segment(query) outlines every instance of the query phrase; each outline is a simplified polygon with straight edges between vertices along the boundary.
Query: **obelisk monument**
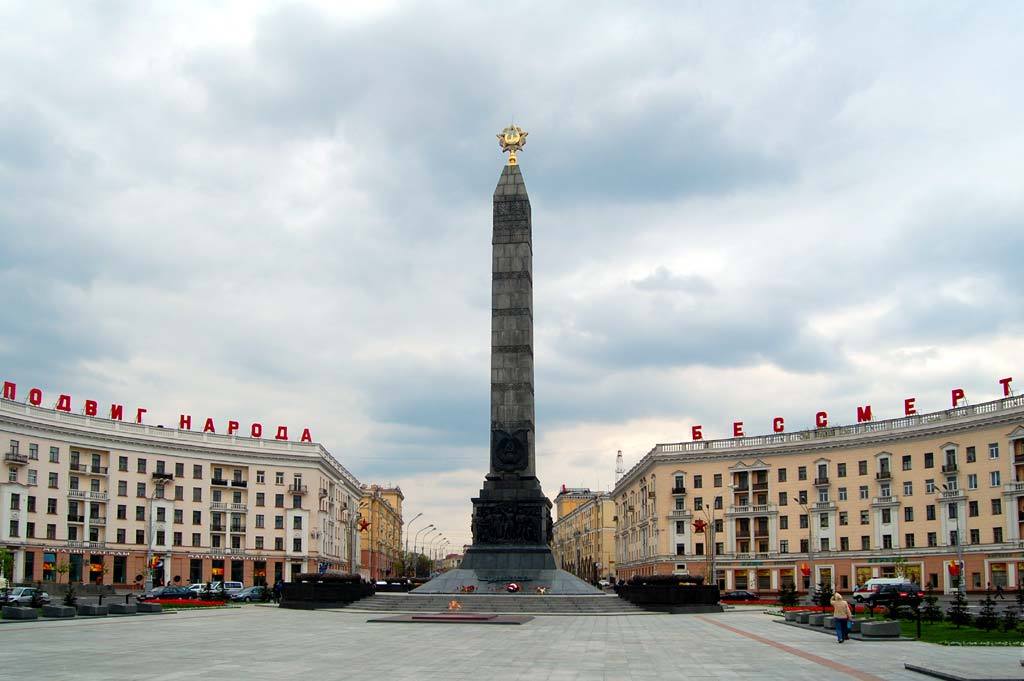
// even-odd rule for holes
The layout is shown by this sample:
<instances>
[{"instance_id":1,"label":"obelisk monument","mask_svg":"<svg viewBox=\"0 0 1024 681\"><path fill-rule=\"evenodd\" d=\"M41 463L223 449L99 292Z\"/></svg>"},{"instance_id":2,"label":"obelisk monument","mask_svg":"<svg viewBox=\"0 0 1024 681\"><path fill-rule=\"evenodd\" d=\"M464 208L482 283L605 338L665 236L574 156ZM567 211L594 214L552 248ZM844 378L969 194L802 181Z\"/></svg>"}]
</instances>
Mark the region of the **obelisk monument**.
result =
<instances>
[{"instance_id":1,"label":"obelisk monument","mask_svg":"<svg viewBox=\"0 0 1024 681\"><path fill-rule=\"evenodd\" d=\"M590 594L597 590L569 573L557 569L550 546L552 522L550 501L544 494L536 476L535 443L532 238L531 205L517 157L529 134L512 124L497 135L500 148L510 155L493 193L492 254L490 433L489 469L478 497L473 498L472 542L459 569L448 571L415 591L429 593L456 593L470 587L482 593L501 593L511 581L528 590L541 587L553 594Z\"/></svg>"}]
</instances>

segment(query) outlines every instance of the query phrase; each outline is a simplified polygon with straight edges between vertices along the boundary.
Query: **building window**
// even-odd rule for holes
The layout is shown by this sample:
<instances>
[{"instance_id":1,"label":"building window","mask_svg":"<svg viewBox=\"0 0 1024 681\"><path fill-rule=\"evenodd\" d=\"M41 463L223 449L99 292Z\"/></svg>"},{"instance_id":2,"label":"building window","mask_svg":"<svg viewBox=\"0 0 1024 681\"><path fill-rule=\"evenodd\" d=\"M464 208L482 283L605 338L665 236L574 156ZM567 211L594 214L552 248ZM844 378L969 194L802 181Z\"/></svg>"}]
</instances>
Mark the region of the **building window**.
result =
<instances>
[{"instance_id":1,"label":"building window","mask_svg":"<svg viewBox=\"0 0 1024 681\"><path fill-rule=\"evenodd\" d=\"M255 548L259 550L264 549L264 536L255 536Z\"/></svg>"},{"instance_id":2,"label":"building window","mask_svg":"<svg viewBox=\"0 0 1024 681\"><path fill-rule=\"evenodd\" d=\"M197 547L201 546L201 533L192 533L192 543L191 541L193 547Z\"/></svg>"},{"instance_id":3,"label":"building window","mask_svg":"<svg viewBox=\"0 0 1024 681\"><path fill-rule=\"evenodd\" d=\"M800 539L800 553L807 553L809 545L808 539Z\"/></svg>"},{"instance_id":4,"label":"building window","mask_svg":"<svg viewBox=\"0 0 1024 681\"><path fill-rule=\"evenodd\" d=\"M156 467L155 472L162 474L166 472L165 461L161 460L156 460Z\"/></svg>"},{"instance_id":5,"label":"building window","mask_svg":"<svg viewBox=\"0 0 1024 681\"><path fill-rule=\"evenodd\" d=\"M779 517L780 529L788 529L788 516L784 515Z\"/></svg>"},{"instance_id":6,"label":"building window","mask_svg":"<svg viewBox=\"0 0 1024 681\"><path fill-rule=\"evenodd\" d=\"M135 521L145 521L145 506L136 506L135 511Z\"/></svg>"},{"instance_id":7,"label":"building window","mask_svg":"<svg viewBox=\"0 0 1024 681\"><path fill-rule=\"evenodd\" d=\"M1000 485L1001 476L1000 471L990 471L990 482L991 486L995 487Z\"/></svg>"},{"instance_id":8,"label":"building window","mask_svg":"<svg viewBox=\"0 0 1024 681\"><path fill-rule=\"evenodd\" d=\"M830 540L826 537L822 537L820 540L820 550L826 552L830 550Z\"/></svg>"},{"instance_id":9,"label":"building window","mask_svg":"<svg viewBox=\"0 0 1024 681\"><path fill-rule=\"evenodd\" d=\"M685 501L683 497L676 497L674 500L675 510L685 510ZM257 504L260 505L262 504Z\"/></svg>"},{"instance_id":10,"label":"building window","mask_svg":"<svg viewBox=\"0 0 1024 681\"><path fill-rule=\"evenodd\" d=\"M991 500L991 511L993 515L1001 515L1002 513L1001 499L996 498Z\"/></svg>"},{"instance_id":11,"label":"building window","mask_svg":"<svg viewBox=\"0 0 1024 681\"><path fill-rule=\"evenodd\" d=\"M904 507L904 520L909 522L914 520L914 516L913 507Z\"/></svg>"},{"instance_id":12,"label":"building window","mask_svg":"<svg viewBox=\"0 0 1024 681\"><path fill-rule=\"evenodd\" d=\"M157 514L156 520L159 522L166 522L166 509L163 507L156 508Z\"/></svg>"},{"instance_id":13,"label":"building window","mask_svg":"<svg viewBox=\"0 0 1024 681\"><path fill-rule=\"evenodd\" d=\"M861 510L859 519L861 525L867 525L870 523L869 516L869 511L865 510Z\"/></svg>"},{"instance_id":14,"label":"building window","mask_svg":"<svg viewBox=\"0 0 1024 681\"><path fill-rule=\"evenodd\" d=\"M786 468L778 468L778 482L787 482L787 472Z\"/></svg>"},{"instance_id":15,"label":"building window","mask_svg":"<svg viewBox=\"0 0 1024 681\"><path fill-rule=\"evenodd\" d=\"M979 514L979 506L977 501L973 500L968 502L968 517L977 517Z\"/></svg>"},{"instance_id":16,"label":"building window","mask_svg":"<svg viewBox=\"0 0 1024 681\"><path fill-rule=\"evenodd\" d=\"M265 470L256 470L256 484L264 484L265 480Z\"/></svg>"},{"instance_id":17,"label":"building window","mask_svg":"<svg viewBox=\"0 0 1024 681\"><path fill-rule=\"evenodd\" d=\"M173 514L173 522L176 524L183 524L183 509L174 509Z\"/></svg>"},{"instance_id":18,"label":"building window","mask_svg":"<svg viewBox=\"0 0 1024 681\"><path fill-rule=\"evenodd\" d=\"M843 512L839 512L838 517L840 526L844 526L848 525L848 513L844 511Z\"/></svg>"},{"instance_id":19,"label":"building window","mask_svg":"<svg viewBox=\"0 0 1024 681\"><path fill-rule=\"evenodd\" d=\"M703 510L703 502L702 497L694 497L694 510L697 511Z\"/></svg>"},{"instance_id":20,"label":"building window","mask_svg":"<svg viewBox=\"0 0 1024 681\"><path fill-rule=\"evenodd\" d=\"M302 538L293 538L293 552L302 553Z\"/></svg>"},{"instance_id":21,"label":"building window","mask_svg":"<svg viewBox=\"0 0 1024 681\"><path fill-rule=\"evenodd\" d=\"M881 509L881 524L889 524L892 522L891 515L891 509L887 508L883 508L885 509Z\"/></svg>"},{"instance_id":22,"label":"building window","mask_svg":"<svg viewBox=\"0 0 1024 681\"><path fill-rule=\"evenodd\" d=\"M128 472L128 456L118 456L118 470L122 472Z\"/></svg>"},{"instance_id":23,"label":"building window","mask_svg":"<svg viewBox=\"0 0 1024 681\"><path fill-rule=\"evenodd\" d=\"M720 511L723 507L723 498L720 496L716 496L714 499L714 509L719 509Z\"/></svg>"},{"instance_id":24,"label":"building window","mask_svg":"<svg viewBox=\"0 0 1024 681\"><path fill-rule=\"evenodd\" d=\"M780 553L785 554L789 552L789 545L788 540L780 540L779 547L780 545ZM699 545L701 549L701 553L700 551L698 555L702 555L703 545Z\"/></svg>"},{"instance_id":25,"label":"building window","mask_svg":"<svg viewBox=\"0 0 1024 681\"><path fill-rule=\"evenodd\" d=\"M145 537L144 530L136 530L135 535L135 544L145 544Z\"/></svg>"},{"instance_id":26,"label":"building window","mask_svg":"<svg viewBox=\"0 0 1024 681\"><path fill-rule=\"evenodd\" d=\"M192 510L192 525L198 525L202 524L202 512L198 510Z\"/></svg>"},{"instance_id":27,"label":"building window","mask_svg":"<svg viewBox=\"0 0 1024 681\"><path fill-rule=\"evenodd\" d=\"M970 544L980 544L980 529L970 529L969 532Z\"/></svg>"},{"instance_id":28,"label":"building window","mask_svg":"<svg viewBox=\"0 0 1024 681\"><path fill-rule=\"evenodd\" d=\"M846 463L837 463L837 477L844 478L847 474L847 470Z\"/></svg>"},{"instance_id":29,"label":"building window","mask_svg":"<svg viewBox=\"0 0 1024 681\"><path fill-rule=\"evenodd\" d=\"M182 538L182 532L173 532L173 546L179 547L183 545Z\"/></svg>"},{"instance_id":30,"label":"building window","mask_svg":"<svg viewBox=\"0 0 1024 681\"><path fill-rule=\"evenodd\" d=\"M143 482L138 482L137 485L137 491L136 496L142 498L146 497L146 484Z\"/></svg>"},{"instance_id":31,"label":"building window","mask_svg":"<svg viewBox=\"0 0 1024 681\"><path fill-rule=\"evenodd\" d=\"M973 445L966 448L966 463L974 463L976 460L976 449Z\"/></svg>"},{"instance_id":32,"label":"building window","mask_svg":"<svg viewBox=\"0 0 1024 681\"><path fill-rule=\"evenodd\" d=\"M807 504L807 490L798 490L798 499L800 504Z\"/></svg>"},{"instance_id":33,"label":"building window","mask_svg":"<svg viewBox=\"0 0 1024 681\"><path fill-rule=\"evenodd\" d=\"M193 464L193 479L202 479L203 466L200 464Z\"/></svg>"},{"instance_id":34,"label":"building window","mask_svg":"<svg viewBox=\"0 0 1024 681\"><path fill-rule=\"evenodd\" d=\"M137 473L146 474L147 464L146 460L142 458L137 458Z\"/></svg>"},{"instance_id":35,"label":"building window","mask_svg":"<svg viewBox=\"0 0 1024 681\"><path fill-rule=\"evenodd\" d=\"M301 495L293 495L293 504L292 508L301 508L302 503L302 499Z\"/></svg>"},{"instance_id":36,"label":"building window","mask_svg":"<svg viewBox=\"0 0 1024 681\"><path fill-rule=\"evenodd\" d=\"M183 500L184 496L184 487L180 485L176 485L175 487L174 500Z\"/></svg>"},{"instance_id":37,"label":"building window","mask_svg":"<svg viewBox=\"0 0 1024 681\"><path fill-rule=\"evenodd\" d=\"M713 481L714 487L722 487L723 481L722 473L715 473L713 477Z\"/></svg>"},{"instance_id":38,"label":"building window","mask_svg":"<svg viewBox=\"0 0 1024 681\"><path fill-rule=\"evenodd\" d=\"M867 485L859 486L859 499L864 500L869 499L869 489Z\"/></svg>"},{"instance_id":39,"label":"building window","mask_svg":"<svg viewBox=\"0 0 1024 681\"><path fill-rule=\"evenodd\" d=\"M28 485L38 485L38 471L35 469L28 469Z\"/></svg>"},{"instance_id":40,"label":"building window","mask_svg":"<svg viewBox=\"0 0 1024 681\"><path fill-rule=\"evenodd\" d=\"M848 497L848 492L846 487L839 487L837 492L839 501L847 501Z\"/></svg>"},{"instance_id":41,"label":"building window","mask_svg":"<svg viewBox=\"0 0 1024 681\"><path fill-rule=\"evenodd\" d=\"M958 516L958 504L954 503L947 504L948 518L951 519L956 519Z\"/></svg>"},{"instance_id":42,"label":"building window","mask_svg":"<svg viewBox=\"0 0 1024 681\"><path fill-rule=\"evenodd\" d=\"M861 536L861 550L865 551L870 550L870 536Z\"/></svg>"},{"instance_id":43,"label":"building window","mask_svg":"<svg viewBox=\"0 0 1024 681\"><path fill-rule=\"evenodd\" d=\"M257 514L255 517L255 528L265 528L265 516L262 514Z\"/></svg>"},{"instance_id":44,"label":"building window","mask_svg":"<svg viewBox=\"0 0 1024 681\"><path fill-rule=\"evenodd\" d=\"M275 494L275 508L284 508L284 494Z\"/></svg>"},{"instance_id":45,"label":"building window","mask_svg":"<svg viewBox=\"0 0 1024 681\"><path fill-rule=\"evenodd\" d=\"M29 446L29 453L28 458L31 460L38 460L38 444L34 444L30 443Z\"/></svg>"},{"instance_id":46,"label":"building window","mask_svg":"<svg viewBox=\"0 0 1024 681\"><path fill-rule=\"evenodd\" d=\"M994 543L1003 543L1003 528L999 527L995 527L993 530L993 539Z\"/></svg>"},{"instance_id":47,"label":"building window","mask_svg":"<svg viewBox=\"0 0 1024 681\"><path fill-rule=\"evenodd\" d=\"M175 469L175 474L174 472L175 477L180 478L184 478L184 464L180 462L174 463Z\"/></svg>"},{"instance_id":48,"label":"building window","mask_svg":"<svg viewBox=\"0 0 1024 681\"><path fill-rule=\"evenodd\" d=\"M988 445L989 455L989 459L995 459L999 458L999 447L998 443L991 443Z\"/></svg>"},{"instance_id":49,"label":"building window","mask_svg":"<svg viewBox=\"0 0 1024 681\"><path fill-rule=\"evenodd\" d=\"M284 516L280 515L275 515L275 529L284 529Z\"/></svg>"},{"instance_id":50,"label":"building window","mask_svg":"<svg viewBox=\"0 0 1024 681\"><path fill-rule=\"evenodd\" d=\"M265 494L262 492L257 492L256 495L256 499L255 506L261 507L265 505Z\"/></svg>"},{"instance_id":51,"label":"building window","mask_svg":"<svg viewBox=\"0 0 1024 681\"><path fill-rule=\"evenodd\" d=\"M274 546L275 546L274 550L279 551L283 551L283 537L275 537L274 542Z\"/></svg>"},{"instance_id":52,"label":"building window","mask_svg":"<svg viewBox=\"0 0 1024 681\"><path fill-rule=\"evenodd\" d=\"M784 506L788 505L788 497L787 492L779 492L779 506Z\"/></svg>"},{"instance_id":53,"label":"building window","mask_svg":"<svg viewBox=\"0 0 1024 681\"><path fill-rule=\"evenodd\" d=\"M969 490L974 490L978 488L977 474L967 474L967 486Z\"/></svg>"},{"instance_id":54,"label":"building window","mask_svg":"<svg viewBox=\"0 0 1024 681\"><path fill-rule=\"evenodd\" d=\"M822 528L829 528L829 513L821 513L819 519L819 526Z\"/></svg>"},{"instance_id":55,"label":"building window","mask_svg":"<svg viewBox=\"0 0 1024 681\"><path fill-rule=\"evenodd\" d=\"M192 498L193 502L202 502L202 488L198 487L193 487Z\"/></svg>"},{"instance_id":56,"label":"building window","mask_svg":"<svg viewBox=\"0 0 1024 681\"><path fill-rule=\"evenodd\" d=\"M284 473L279 471L275 473L275 485L284 485Z\"/></svg>"},{"instance_id":57,"label":"building window","mask_svg":"<svg viewBox=\"0 0 1024 681\"><path fill-rule=\"evenodd\" d=\"M50 472L48 475L48 488L58 488L58 473L54 472Z\"/></svg>"},{"instance_id":58,"label":"building window","mask_svg":"<svg viewBox=\"0 0 1024 681\"><path fill-rule=\"evenodd\" d=\"M862 476L867 475L868 469L868 463L865 459L858 462L858 474Z\"/></svg>"},{"instance_id":59,"label":"building window","mask_svg":"<svg viewBox=\"0 0 1024 681\"><path fill-rule=\"evenodd\" d=\"M924 468L929 469L934 467L934 454L931 452L925 452L924 455Z\"/></svg>"},{"instance_id":60,"label":"building window","mask_svg":"<svg viewBox=\"0 0 1024 681\"><path fill-rule=\"evenodd\" d=\"M892 542L892 538L891 534L882 534L882 544L884 549L889 549L893 548Z\"/></svg>"},{"instance_id":61,"label":"building window","mask_svg":"<svg viewBox=\"0 0 1024 681\"><path fill-rule=\"evenodd\" d=\"M59 463L59 447L49 447L49 461L52 463Z\"/></svg>"},{"instance_id":62,"label":"building window","mask_svg":"<svg viewBox=\"0 0 1024 681\"><path fill-rule=\"evenodd\" d=\"M840 538L840 551L849 551L849 538L844 536Z\"/></svg>"},{"instance_id":63,"label":"building window","mask_svg":"<svg viewBox=\"0 0 1024 681\"><path fill-rule=\"evenodd\" d=\"M676 554L674 555L680 556L685 555L685 544L681 543L678 543L675 545L676 549Z\"/></svg>"},{"instance_id":64,"label":"building window","mask_svg":"<svg viewBox=\"0 0 1024 681\"><path fill-rule=\"evenodd\" d=\"M799 526L802 530L808 528L808 516L805 514L799 514Z\"/></svg>"},{"instance_id":65,"label":"building window","mask_svg":"<svg viewBox=\"0 0 1024 681\"><path fill-rule=\"evenodd\" d=\"M697 489L702 488L702 475L693 475L693 487Z\"/></svg>"},{"instance_id":66,"label":"building window","mask_svg":"<svg viewBox=\"0 0 1024 681\"><path fill-rule=\"evenodd\" d=\"M925 488L926 494L932 495L936 493L936 489L934 479L925 479Z\"/></svg>"}]
</instances>

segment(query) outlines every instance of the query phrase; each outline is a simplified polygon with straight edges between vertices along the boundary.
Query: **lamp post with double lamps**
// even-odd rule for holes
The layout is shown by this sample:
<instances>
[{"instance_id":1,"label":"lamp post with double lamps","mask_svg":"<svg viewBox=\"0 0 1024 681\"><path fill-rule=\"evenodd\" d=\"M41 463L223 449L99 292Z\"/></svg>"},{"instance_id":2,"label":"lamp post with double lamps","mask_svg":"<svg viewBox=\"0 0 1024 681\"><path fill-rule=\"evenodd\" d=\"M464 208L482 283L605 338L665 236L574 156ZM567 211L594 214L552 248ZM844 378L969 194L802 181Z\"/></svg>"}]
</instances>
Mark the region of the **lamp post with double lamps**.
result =
<instances>
[{"instance_id":1,"label":"lamp post with double lamps","mask_svg":"<svg viewBox=\"0 0 1024 681\"><path fill-rule=\"evenodd\" d=\"M958 569L957 582L957 589L961 594L965 594L964 564L963 557L963 543L959 525L960 509L959 501L955 499L959 494L959 490L946 484L940 484L941 493L937 497L945 503L953 505L956 509L954 516L955 524L957 560ZM949 498L954 498L952 502L945 501Z\"/></svg>"},{"instance_id":2,"label":"lamp post with double lamps","mask_svg":"<svg viewBox=\"0 0 1024 681\"><path fill-rule=\"evenodd\" d=\"M424 535L423 539L419 548L419 555L425 556L427 551L427 547L437 538L430 539L432 535L436 534L440 535L440 530L436 527Z\"/></svg>"}]
</instances>

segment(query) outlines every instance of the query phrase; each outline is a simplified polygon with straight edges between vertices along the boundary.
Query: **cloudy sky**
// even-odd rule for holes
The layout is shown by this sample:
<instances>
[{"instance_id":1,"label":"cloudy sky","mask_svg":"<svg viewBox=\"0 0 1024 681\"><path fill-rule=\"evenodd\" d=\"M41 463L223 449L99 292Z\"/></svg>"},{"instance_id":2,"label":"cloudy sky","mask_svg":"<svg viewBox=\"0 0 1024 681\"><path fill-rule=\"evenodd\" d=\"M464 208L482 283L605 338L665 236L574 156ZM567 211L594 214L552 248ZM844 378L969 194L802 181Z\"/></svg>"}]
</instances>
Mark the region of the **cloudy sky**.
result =
<instances>
[{"instance_id":1,"label":"cloudy sky","mask_svg":"<svg viewBox=\"0 0 1024 681\"><path fill-rule=\"evenodd\" d=\"M0 285L0 378L47 391L149 407L149 423L175 423L179 413L305 427L363 481L401 484L408 518L422 511L454 544L468 541L469 502L486 472L488 437L490 198L503 162L493 135L513 118L531 133L521 163L533 203L539 476L551 496L560 485L606 487L613 481L616 449L632 464L656 443L688 440L691 424L703 424L706 437L728 437L733 420L744 420L748 434L767 432L779 414L791 430L810 426L819 408L848 423L857 404L872 403L877 419L897 416L910 395L922 411L947 408L951 387L963 387L974 403L998 396L998 378L1017 375L1024 390L1024 254L1023 129L1024 5L1017 3L630 3L501 3L397 3L107 2L0 2Z\"/></svg>"}]
</instances>

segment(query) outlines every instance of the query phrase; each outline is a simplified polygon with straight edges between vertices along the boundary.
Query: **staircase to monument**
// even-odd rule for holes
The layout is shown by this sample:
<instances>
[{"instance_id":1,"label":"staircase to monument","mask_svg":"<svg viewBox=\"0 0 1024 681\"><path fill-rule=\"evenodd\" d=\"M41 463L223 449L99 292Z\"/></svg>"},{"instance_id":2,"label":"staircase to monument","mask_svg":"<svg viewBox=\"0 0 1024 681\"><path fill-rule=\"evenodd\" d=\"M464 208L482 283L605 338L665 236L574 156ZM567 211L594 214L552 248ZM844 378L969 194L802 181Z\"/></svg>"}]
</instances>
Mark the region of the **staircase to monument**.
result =
<instances>
[{"instance_id":1,"label":"staircase to monument","mask_svg":"<svg viewBox=\"0 0 1024 681\"><path fill-rule=\"evenodd\" d=\"M447 611L452 598L460 602L462 611L478 613L571 615L617 615L650 614L646 611L614 595L561 596L551 595L488 595L466 594L452 595L383 593L368 597L355 602L345 608L350 611L371 612L415 613L427 612L434 613Z\"/></svg>"}]
</instances>

